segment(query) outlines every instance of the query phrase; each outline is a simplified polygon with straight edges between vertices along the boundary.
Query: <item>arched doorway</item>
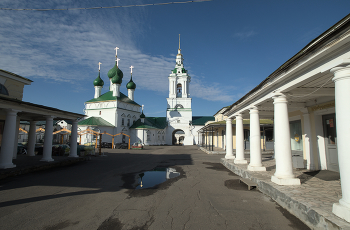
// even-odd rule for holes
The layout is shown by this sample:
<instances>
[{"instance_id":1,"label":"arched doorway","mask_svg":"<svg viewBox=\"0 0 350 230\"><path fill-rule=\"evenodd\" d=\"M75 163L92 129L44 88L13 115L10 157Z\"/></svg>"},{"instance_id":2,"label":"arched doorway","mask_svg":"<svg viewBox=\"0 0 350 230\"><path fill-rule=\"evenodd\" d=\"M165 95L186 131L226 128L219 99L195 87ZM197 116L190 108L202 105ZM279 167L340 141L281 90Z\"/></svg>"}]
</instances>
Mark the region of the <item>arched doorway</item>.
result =
<instances>
[{"instance_id":1,"label":"arched doorway","mask_svg":"<svg viewBox=\"0 0 350 230\"><path fill-rule=\"evenodd\" d=\"M183 145L185 137L185 133L184 131L180 129L177 129L173 131L172 136L172 145Z\"/></svg>"}]
</instances>

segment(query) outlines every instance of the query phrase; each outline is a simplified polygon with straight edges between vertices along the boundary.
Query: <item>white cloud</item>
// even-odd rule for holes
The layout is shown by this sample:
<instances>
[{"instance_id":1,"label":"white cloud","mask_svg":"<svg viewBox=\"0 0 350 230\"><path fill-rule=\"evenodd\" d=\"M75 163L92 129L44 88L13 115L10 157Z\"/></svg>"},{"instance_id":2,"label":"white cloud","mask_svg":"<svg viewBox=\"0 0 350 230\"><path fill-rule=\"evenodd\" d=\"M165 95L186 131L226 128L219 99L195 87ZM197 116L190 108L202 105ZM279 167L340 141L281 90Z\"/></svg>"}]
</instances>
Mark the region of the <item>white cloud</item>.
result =
<instances>
[{"instance_id":1,"label":"white cloud","mask_svg":"<svg viewBox=\"0 0 350 230\"><path fill-rule=\"evenodd\" d=\"M249 31L242 32L238 32L233 35L233 37L241 39L245 39L256 35L258 33L252 30Z\"/></svg>"},{"instance_id":2,"label":"white cloud","mask_svg":"<svg viewBox=\"0 0 350 230\"><path fill-rule=\"evenodd\" d=\"M76 89L84 89L80 84L92 81L97 75L98 62L102 62L101 75L107 87L109 84L106 74L114 65L114 46L121 47L117 54L120 59L120 67L124 72L124 81L129 81L129 66L133 64L133 77L139 89L144 89L164 92L168 90L168 76L175 65L174 53L168 57L148 55L136 48L133 41L134 37L142 34L142 20L144 8L139 7L132 10L138 11L132 16L128 15L127 11L122 11L102 10L98 13L94 10L80 11L55 11L43 12L17 11L0 11L0 47L1 51L0 62L0 68L7 70L31 79L42 78L48 81L67 82L77 85ZM204 78L196 77L190 72L192 77L191 90L191 96L213 101L223 101L232 102L232 97L228 91L218 84L206 84L202 82ZM3 2L0 7L29 8L57 8L69 4L71 8L73 3L56 0L49 6L41 1L34 3L30 6L24 5L27 1L20 4L10 4L14 1ZM253 36L254 31L243 35L237 35L246 37ZM83 1L87 5L93 5L95 1Z\"/></svg>"}]
</instances>

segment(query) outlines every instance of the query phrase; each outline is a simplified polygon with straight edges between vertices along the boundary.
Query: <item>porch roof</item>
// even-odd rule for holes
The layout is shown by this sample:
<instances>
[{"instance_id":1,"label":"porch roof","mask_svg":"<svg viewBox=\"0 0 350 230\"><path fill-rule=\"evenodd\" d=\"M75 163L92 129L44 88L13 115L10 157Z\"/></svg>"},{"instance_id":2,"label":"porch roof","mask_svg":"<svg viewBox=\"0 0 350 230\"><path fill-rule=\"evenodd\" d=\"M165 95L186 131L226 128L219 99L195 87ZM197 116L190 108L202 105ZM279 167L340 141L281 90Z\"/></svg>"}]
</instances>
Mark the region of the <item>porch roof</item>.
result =
<instances>
[{"instance_id":1,"label":"porch roof","mask_svg":"<svg viewBox=\"0 0 350 230\"><path fill-rule=\"evenodd\" d=\"M58 120L74 120L79 119L84 117L86 115L66 111L51 107L36 104L8 97L0 96L0 110L9 109L19 110L18 115L22 121L28 121L32 120L39 121L45 121L47 116L52 116Z\"/></svg>"}]
</instances>

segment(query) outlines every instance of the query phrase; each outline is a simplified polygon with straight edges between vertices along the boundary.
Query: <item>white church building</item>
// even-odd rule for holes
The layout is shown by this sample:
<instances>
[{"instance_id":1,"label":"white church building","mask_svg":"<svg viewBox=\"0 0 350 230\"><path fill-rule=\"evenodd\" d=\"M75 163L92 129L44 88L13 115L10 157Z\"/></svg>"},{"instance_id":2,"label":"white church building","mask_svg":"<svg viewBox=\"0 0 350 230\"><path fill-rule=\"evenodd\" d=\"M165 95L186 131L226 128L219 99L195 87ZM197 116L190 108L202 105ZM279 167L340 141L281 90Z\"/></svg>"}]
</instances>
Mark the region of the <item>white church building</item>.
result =
<instances>
[{"instance_id":1,"label":"white church building","mask_svg":"<svg viewBox=\"0 0 350 230\"><path fill-rule=\"evenodd\" d=\"M180 143L184 145L191 145L198 144L197 132L206 122L216 119L212 116L192 116L192 99L190 96L190 85L191 79L184 67L184 59L179 46L175 67L169 76L169 96L167 99L166 117L146 117L143 113L143 107L134 100L134 94L136 86L132 79L132 72L133 66L130 67L131 71L131 76L130 81L126 84L127 92L127 96L121 92L121 87L123 76L122 70L118 68L119 60L117 54L118 49L116 46L116 65L108 72L109 84L109 91L101 95L104 82L100 77L100 64L98 76L93 82L95 90L94 98L85 102L85 111L86 118L78 123L79 131L83 131L89 129L102 134L102 142L113 143L127 143L129 137L131 143L141 143L145 145L171 145ZM96 142L97 135L87 133L78 138L81 144L94 143ZM117 133L124 133L114 137Z\"/></svg>"}]
</instances>

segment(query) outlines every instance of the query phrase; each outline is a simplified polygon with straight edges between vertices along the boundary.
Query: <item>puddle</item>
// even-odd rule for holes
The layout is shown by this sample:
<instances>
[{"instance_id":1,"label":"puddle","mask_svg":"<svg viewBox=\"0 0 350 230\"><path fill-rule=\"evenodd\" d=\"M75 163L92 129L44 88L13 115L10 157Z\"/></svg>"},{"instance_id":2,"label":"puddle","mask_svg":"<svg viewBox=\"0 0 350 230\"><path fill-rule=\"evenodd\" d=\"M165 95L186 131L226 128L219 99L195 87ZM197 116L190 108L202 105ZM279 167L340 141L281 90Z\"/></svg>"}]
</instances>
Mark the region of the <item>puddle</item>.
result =
<instances>
[{"instance_id":1,"label":"puddle","mask_svg":"<svg viewBox=\"0 0 350 230\"><path fill-rule=\"evenodd\" d=\"M177 170L173 168L164 168L158 167L154 169L153 170L144 172L136 175L136 179L135 188L137 190L142 189L151 188L168 180L169 179L174 178L180 176L180 173L175 171Z\"/></svg>"}]
</instances>

